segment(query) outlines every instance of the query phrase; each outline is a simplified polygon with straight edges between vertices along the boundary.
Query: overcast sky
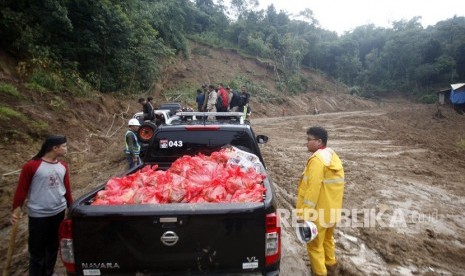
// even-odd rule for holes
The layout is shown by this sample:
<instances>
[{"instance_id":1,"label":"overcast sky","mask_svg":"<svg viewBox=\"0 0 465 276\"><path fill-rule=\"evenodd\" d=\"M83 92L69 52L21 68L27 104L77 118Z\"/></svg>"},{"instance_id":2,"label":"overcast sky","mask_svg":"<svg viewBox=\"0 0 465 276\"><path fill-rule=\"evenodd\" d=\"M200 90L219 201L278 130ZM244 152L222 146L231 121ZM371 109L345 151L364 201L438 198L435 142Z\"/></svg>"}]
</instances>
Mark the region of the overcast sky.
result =
<instances>
[{"instance_id":1,"label":"overcast sky","mask_svg":"<svg viewBox=\"0 0 465 276\"><path fill-rule=\"evenodd\" d=\"M312 10L315 19L319 21L321 27L331 31L335 31L339 34L353 29L358 26L369 24L373 24L380 27L392 27L392 23L403 19L409 20L416 16L423 17L420 21L424 27L435 24L439 21L451 18L455 15L460 16L465 16L465 1L461 0L259 0L262 9L273 3L277 11L284 10L291 14L297 14L307 8Z\"/></svg>"}]
</instances>

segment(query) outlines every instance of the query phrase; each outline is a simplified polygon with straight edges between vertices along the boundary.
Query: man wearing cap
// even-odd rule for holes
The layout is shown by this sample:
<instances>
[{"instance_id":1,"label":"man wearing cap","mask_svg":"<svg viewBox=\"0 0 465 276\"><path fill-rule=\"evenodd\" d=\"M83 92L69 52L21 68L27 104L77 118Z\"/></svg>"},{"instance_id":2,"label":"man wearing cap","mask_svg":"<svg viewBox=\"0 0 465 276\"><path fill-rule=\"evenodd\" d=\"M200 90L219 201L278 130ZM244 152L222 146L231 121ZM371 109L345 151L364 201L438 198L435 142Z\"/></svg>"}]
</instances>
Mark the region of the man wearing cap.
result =
<instances>
[{"instance_id":1,"label":"man wearing cap","mask_svg":"<svg viewBox=\"0 0 465 276\"><path fill-rule=\"evenodd\" d=\"M72 204L72 197L69 176L69 170L67 164L63 161L59 161L59 158L65 156L67 152L67 141L65 136L56 135L47 137L38 153L30 160L23 165L16 190L14 195L12 207L14 211L10 221L15 225L22 216L21 209L27 198L28 215L29 219L28 224L28 232L29 236L28 240L29 262L29 275L53 275L59 246L58 235L59 227L64 218L66 208Z\"/></svg>"},{"instance_id":2,"label":"man wearing cap","mask_svg":"<svg viewBox=\"0 0 465 276\"><path fill-rule=\"evenodd\" d=\"M202 87L203 92L203 96L204 100L202 104L201 111L205 112L207 111L207 107L208 99L210 93L208 87L208 85L207 84L203 84Z\"/></svg>"},{"instance_id":3,"label":"man wearing cap","mask_svg":"<svg viewBox=\"0 0 465 276\"><path fill-rule=\"evenodd\" d=\"M323 127L310 127L307 131L307 141L306 146L311 155L308 160L306 166L299 182L297 200L296 205L297 213L303 220L312 222L316 225L318 232L316 238L306 244L311 266L314 275L326 275L336 269L335 247L333 235L336 223L340 221L344 188L344 172L341 161L336 153L331 148L327 147L328 133Z\"/></svg>"},{"instance_id":4,"label":"man wearing cap","mask_svg":"<svg viewBox=\"0 0 465 276\"><path fill-rule=\"evenodd\" d=\"M125 152L127 159L128 165L128 169L131 169L140 164L141 162L139 154L140 154L140 145L138 142L137 136L136 134L140 126L140 124L138 120L134 118L129 120L128 125L128 129L125 135Z\"/></svg>"}]
</instances>

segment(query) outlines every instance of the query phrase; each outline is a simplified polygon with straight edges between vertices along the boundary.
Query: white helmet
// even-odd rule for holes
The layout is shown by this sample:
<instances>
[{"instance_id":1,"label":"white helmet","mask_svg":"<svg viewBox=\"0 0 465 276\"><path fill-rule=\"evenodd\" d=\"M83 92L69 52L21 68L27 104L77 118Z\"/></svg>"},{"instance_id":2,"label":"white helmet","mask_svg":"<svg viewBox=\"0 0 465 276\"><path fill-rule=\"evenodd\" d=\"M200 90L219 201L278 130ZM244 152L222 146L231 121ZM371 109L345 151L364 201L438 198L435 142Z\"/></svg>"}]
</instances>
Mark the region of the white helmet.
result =
<instances>
[{"instance_id":1,"label":"white helmet","mask_svg":"<svg viewBox=\"0 0 465 276\"><path fill-rule=\"evenodd\" d=\"M296 234L298 239L302 242L307 243L311 241L318 235L318 231L316 226L313 222L307 221L303 221L305 222L299 222L297 226L296 227Z\"/></svg>"},{"instance_id":2,"label":"white helmet","mask_svg":"<svg viewBox=\"0 0 465 276\"><path fill-rule=\"evenodd\" d=\"M129 126L140 126L140 121L139 123L138 119L133 118L129 120L128 125Z\"/></svg>"}]
</instances>

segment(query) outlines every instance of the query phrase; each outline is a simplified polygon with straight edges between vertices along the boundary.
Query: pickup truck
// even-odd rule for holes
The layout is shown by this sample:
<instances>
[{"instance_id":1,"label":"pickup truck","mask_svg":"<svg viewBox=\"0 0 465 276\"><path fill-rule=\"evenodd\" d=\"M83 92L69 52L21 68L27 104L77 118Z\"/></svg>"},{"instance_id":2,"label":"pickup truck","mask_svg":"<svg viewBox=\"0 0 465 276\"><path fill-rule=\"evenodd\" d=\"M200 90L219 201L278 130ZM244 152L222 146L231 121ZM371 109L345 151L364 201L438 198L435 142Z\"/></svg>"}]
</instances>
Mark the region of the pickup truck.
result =
<instances>
[{"instance_id":1,"label":"pickup truck","mask_svg":"<svg viewBox=\"0 0 465 276\"><path fill-rule=\"evenodd\" d=\"M201 120L178 121L154 127L151 123L142 125L139 130L139 138L150 145L141 165L122 175L132 174L145 166L158 165L158 169L166 170L178 157L201 153L207 155L226 145L231 145L254 154L258 157L266 175L263 184L266 189L262 202L230 203L185 203L91 206L97 192L105 188L104 183L73 202L60 228L60 254L68 275L279 275L281 244L281 230L279 225L275 195L270 177L266 172L266 167L259 148L259 144L267 143L268 137L261 135L255 136L250 124L244 121L241 113L228 113L227 119L215 121ZM215 113L186 112L178 115L205 118L214 115L218 119L225 114Z\"/></svg>"}]
</instances>

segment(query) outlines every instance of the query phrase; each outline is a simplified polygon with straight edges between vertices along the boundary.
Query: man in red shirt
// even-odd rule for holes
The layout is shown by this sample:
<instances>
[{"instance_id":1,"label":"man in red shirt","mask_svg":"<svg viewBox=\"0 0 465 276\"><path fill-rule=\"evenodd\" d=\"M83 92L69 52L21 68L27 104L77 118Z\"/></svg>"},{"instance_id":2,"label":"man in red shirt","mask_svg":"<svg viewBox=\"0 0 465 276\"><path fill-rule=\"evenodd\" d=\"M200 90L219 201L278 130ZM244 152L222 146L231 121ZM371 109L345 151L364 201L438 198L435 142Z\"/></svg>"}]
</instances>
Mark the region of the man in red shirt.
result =
<instances>
[{"instance_id":1,"label":"man in red shirt","mask_svg":"<svg viewBox=\"0 0 465 276\"><path fill-rule=\"evenodd\" d=\"M53 275L59 246L58 241L58 233L60 224L64 218L66 208L70 206L73 200L72 197L69 176L69 170L66 163L57 159L67 154L67 141L65 136L49 136L44 142L39 152L30 160L23 165L14 197L13 202L13 211L17 208L22 208L23 204L27 200L29 223L29 231L28 248L30 257L29 264L29 275ZM14 212L10 220L13 225L18 222L22 215L17 216Z\"/></svg>"},{"instance_id":2,"label":"man in red shirt","mask_svg":"<svg viewBox=\"0 0 465 276\"><path fill-rule=\"evenodd\" d=\"M225 89L222 82L221 84L220 82L218 89L218 97L221 97L223 105L222 108L221 108L216 111L221 112L226 112L228 111L228 107L229 97L228 93Z\"/></svg>"}]
</instances>

